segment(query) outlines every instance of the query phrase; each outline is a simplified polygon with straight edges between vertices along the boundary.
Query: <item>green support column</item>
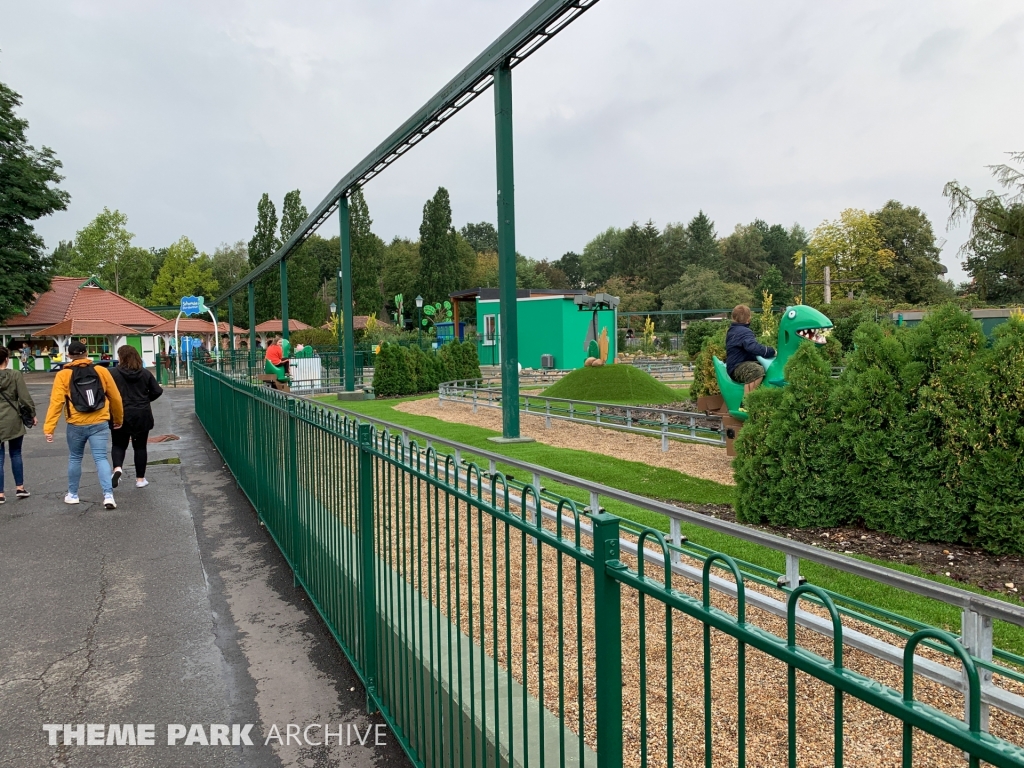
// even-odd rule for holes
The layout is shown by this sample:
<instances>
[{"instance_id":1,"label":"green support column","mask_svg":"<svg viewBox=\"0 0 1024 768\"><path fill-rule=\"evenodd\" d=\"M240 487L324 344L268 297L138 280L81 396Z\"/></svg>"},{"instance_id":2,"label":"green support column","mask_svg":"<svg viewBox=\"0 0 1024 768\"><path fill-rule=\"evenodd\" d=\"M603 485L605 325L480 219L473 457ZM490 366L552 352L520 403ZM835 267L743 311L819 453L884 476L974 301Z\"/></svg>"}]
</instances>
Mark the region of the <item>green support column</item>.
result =
<instances>
[{"instance_id":1,"label":"green support column","mask_svg":"<svg viewBox=\"0 0 1024 768\"><path fill-rule=\"evenodd\" d=\"M249 334L249 350L250 368L254 368L256 364L256 333L255 329L256 323L255 294L255 285L252 281L247 284L248 294Z\"/></svg>"},{"instance_id":2,"label":"green support column","mask_svg":"<svg viewBox=\"0 0 1024 768\"><path fill-rule=\"evenodd\" d=\"M283 259L279 262L280 268L281 306L282 326L282 335L285 340L289 340L288 296L287 275L287 259Z\"/></svg>"},{"instance_id":3,"label":"green support column","mask_svg":"<svg viewBox=\"0 0 1024 768\"><path fill-rule=\"evenodd\" d=\"M345 392L355 392L354 381L355 372L354 359L353 298L352 291L350 225L348 198L344 196L340 199L338 211L340 230L340 255L341 301L339 311L343 318L343 349L344 383Z\"/></svg>"},{"instance_id":4,"label":"green support column","mask_svg":"<svg viewBox=\"0 0 1024 768\"><path fill-rule=\"evenodd\" d=\"M502 394L503 437L494 441L516 441L527 440L520 437L516 270L512 102L511 71L506 62L494 72L496 147L499 280L499 336Z\"/></svg>"}]
</instances>

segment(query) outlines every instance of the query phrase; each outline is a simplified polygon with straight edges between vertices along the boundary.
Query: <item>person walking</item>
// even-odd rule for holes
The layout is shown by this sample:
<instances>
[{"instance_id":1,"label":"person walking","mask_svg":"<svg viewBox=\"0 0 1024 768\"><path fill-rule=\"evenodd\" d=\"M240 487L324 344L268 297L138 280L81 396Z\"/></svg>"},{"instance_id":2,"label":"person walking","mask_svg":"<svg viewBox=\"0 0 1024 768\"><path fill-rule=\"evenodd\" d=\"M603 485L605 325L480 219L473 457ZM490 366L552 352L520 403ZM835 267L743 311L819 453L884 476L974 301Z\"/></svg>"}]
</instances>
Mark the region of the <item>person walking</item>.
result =
<instances>
[{"instance_id":1,"label":"person walking","mask_svg":"<svg viewBox=\"0 0 1024 768\"><path fill-rule=\"evenodd\" d=\"M67 504L80 504L78 495L85 447L89 446L97 468L105 509L116 509L107 452L109 430L106 423L111 422L114 430L122 429L123 409L121 396L109 370L95 365L87 358L85 343L74 341L67 346L70 361L55 377L43 431L48 444L53 442L55 430L62 411L65 413L69 451Z\"/></svg>"},{"instance_id":2,"label":"person walking","mask_svg":"<svg viewBox=\"0 0 1024 768\"><path fill-rule=\"evenodd\" d=\"M133 447L137 489L145 487L149 484L145 476L148 456L147 447L149 432L155 426L151 403L162 395L163 391L151 372L144 368L141 357L136 349L128 344L117 349L118 365L110 371L123 401L124 417L122 428L112 432L112 462L114 466L111 481L114 488L118 487L125 455L130 441Z\"/></svg>"},{"instance_id":3,"label":"person walking","mask_svg":"<svg viewBox=\"0 0 1024 768\"><path fill-rule=\"evenodd\" d=\"M30 414L32 426L37 424L35 404L28 390L21 372L9 368L10 351L6 347L0 346L0 504L5 503L4 482L4 444L6 443L16 487L16 498L28 498L30 494L24 484L22 449L23 438L26 433L26 426L22 413Z\"/></svg>"}]
</instances>

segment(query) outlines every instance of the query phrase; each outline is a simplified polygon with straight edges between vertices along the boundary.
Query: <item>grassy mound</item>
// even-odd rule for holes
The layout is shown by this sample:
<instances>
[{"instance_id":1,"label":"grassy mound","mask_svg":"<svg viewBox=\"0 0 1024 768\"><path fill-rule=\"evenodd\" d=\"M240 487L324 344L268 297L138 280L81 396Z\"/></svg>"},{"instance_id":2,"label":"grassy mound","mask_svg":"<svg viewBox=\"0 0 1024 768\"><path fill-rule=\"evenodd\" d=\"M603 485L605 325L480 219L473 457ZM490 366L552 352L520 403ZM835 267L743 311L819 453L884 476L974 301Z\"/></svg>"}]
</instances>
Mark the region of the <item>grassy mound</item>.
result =
<instances>
[{"instance_id":1,"label":"grassy mound","mask_svg":"<svg viewBox=\"0 0 1024 768\"><path fill-rule=\"evenodd\" d=\"M630 365L619 364L599 367L586 367L573 371L544 391L544 396L576 400L634 405L651 405L675 402L681 399L680 393L674 391L645 372Z\"/></svg>"}]
</instances>

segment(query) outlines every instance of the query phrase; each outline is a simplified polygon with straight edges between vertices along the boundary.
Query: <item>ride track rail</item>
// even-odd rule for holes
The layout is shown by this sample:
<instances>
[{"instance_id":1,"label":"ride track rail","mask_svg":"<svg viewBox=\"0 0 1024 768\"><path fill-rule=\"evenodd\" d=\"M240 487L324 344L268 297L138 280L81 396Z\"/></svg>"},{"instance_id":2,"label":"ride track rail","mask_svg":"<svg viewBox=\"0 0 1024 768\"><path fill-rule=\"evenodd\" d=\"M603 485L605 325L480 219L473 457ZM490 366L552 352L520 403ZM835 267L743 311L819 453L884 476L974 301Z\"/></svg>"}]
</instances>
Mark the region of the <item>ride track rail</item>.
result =
<instances>
[{"instance_id":1,"label":"ride track rail","mask_svg":"<svg viewBox=\"0 0 1024 768\"><path fill-rule=\"evenodd\" d=\"M552 419L561 420L661 438L662 451L667 452L670 439L725 446L726 440L722 417L699 412L662 408L655 406L634 406L547 397L520 392L519 398L520 413L545 417L545 426L549 428ZM439 385L439 401L472 404L475 413L478 407L502 408L502 390L494 384L501 379L472 379L446 382Z\"/></svg>"}]
</instances>

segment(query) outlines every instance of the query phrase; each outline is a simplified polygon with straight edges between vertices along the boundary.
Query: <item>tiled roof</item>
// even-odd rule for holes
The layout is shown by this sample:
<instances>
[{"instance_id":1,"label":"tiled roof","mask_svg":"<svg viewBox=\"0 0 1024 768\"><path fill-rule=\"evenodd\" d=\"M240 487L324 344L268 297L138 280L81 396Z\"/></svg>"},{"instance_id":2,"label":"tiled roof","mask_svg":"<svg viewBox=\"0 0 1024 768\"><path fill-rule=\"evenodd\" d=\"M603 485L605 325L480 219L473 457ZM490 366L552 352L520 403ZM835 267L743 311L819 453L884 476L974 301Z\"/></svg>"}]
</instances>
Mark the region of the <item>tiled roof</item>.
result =
<instances>
[{"instance_id":1,"label":"tiled roof","mask_svg":"<svg viewBox=\"0 0 1024 768\"><path fill-rule=\"evenodd\" d=\"M51 289L37 298L27 315L15 315L6 321L7 327L42 326L46 327L65 320L105 320L134 328L136 332L163 320L160 316L111 291L93 286L81 287L87 278L58 276L52 279Z\"/></svg>"},{"instance_id":2,"label":"tiled roof","mask_svg":"<svg viewBox=\"0 0 1024 768\"><path fill-rule=\"evenodd\" d=\"M199 333L206 334L213 334L213 323L209 320L203 320L198 318L182 317L177 325L179 334ZM150 328L145 332L155 334L173 334L175 329L175 319L164 320L161 318L162 322ZM228 324L223 321L219 321L218 326L219 333L226 334L228 330ZM234 335L243 335L248 332L244 329L234 326Z\"/></svg>"},{"instance_id":3,"label":"tiled roof","mask_svg":"<svg viewBox=\"0 0 1024 768\"><path fill-rule=\"evenodd\" d=\"M255 329L257 333L272 333L282 331L282 320L278 318L265 321L256 325ZM312 327L300 321L293 319L289 319L288 326L290 331L302 330L311 328Z\"/></svg>"},{"instance_id":4,"label":"tiled roof","mask_svg":"<svg viewBox=\"0 0 1024 768\"><path fill-rule=\"evenodd\" d=\"M137 330L105 320L85 319L77 319L73 320L66 320L31 334L36 337L77 336L99 336L114 335L123 336L137 334Z\"/></svg>"}]
</instances>

